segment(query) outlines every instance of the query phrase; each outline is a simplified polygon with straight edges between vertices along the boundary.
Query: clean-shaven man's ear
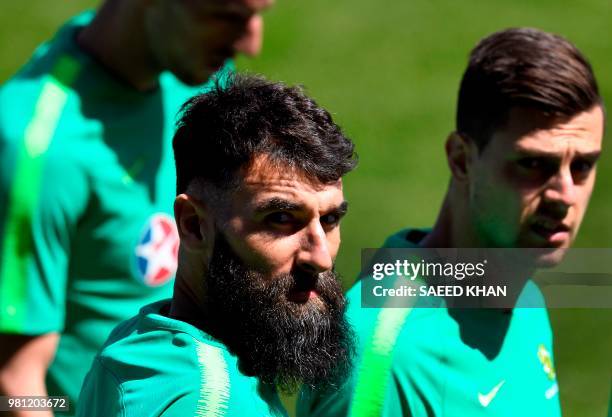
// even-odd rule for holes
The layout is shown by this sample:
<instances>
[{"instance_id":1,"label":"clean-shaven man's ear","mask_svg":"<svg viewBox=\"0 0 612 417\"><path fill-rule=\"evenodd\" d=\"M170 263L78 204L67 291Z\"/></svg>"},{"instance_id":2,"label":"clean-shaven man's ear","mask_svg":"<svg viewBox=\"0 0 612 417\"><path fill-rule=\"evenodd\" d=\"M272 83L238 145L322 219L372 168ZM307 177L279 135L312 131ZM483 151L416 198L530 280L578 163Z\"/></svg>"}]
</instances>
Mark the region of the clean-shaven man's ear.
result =
<instances>
[{"instance_id":1,"label":"clean-shaven man's ear","mask_svg":"<svg viewBox=\"0 0 612 417\"><path fill-rule=\"evenodd\" d=\"M468 181L471 167L477 152L476 144L470 139L456 132L451 132L448 137L445 144L445 149L448 163L453 179L461 183Z\"/></svg>"},{"instance_id":2,"label":"clean-shaven man's ear","mask_svg":"<svg viewBox=\"0 0 612 417\"><path fill-rule=\"evenodd\" d=\"M174 203L174 214L182 247L189 251L202 251L213 239L213 223L212 214L205 203L190 195L184 193L177 196Z\"/></svg>"}]
</instances>

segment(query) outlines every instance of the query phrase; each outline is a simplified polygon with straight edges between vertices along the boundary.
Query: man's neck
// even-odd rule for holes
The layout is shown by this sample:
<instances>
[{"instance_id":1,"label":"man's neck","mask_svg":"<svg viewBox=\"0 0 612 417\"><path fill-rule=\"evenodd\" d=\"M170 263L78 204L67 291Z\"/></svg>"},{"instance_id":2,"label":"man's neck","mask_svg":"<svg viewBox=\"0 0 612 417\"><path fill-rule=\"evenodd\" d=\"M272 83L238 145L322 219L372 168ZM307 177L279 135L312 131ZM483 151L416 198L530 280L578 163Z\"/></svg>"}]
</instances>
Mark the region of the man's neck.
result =
<instances>
[{"instance_id":1,"label":"man's neck","mask_svg":"<svg viewBox=\"0 0 612 417\"><path fill-rule=\"evenodd\" d=\"M206 314L205 303L203 291L193 289L183 278L179 270L176 277L173 295L168 315L168 317L188 323L204 331L208 331L205 318Z\"/></svg>"},{"instance_id":2,"label":"man's neck","mask_svg":"<svg viewBox=\"0 0 612 417\"><path fill-rule=\"evenodd\" d=\"M453 204L451 197L451 192L450 188L444 200L436 221L431 231L420 241L419 246L426 248L452 248L475 247L469 243L471 234L465 220L464 210L456 204Z\"/></svg>"},{"instance_id":3,"label":"man's neck","mask_svg":"<svg viewBox=\"0 0 612 417\"><path fill-rule=\"evenodd\" d=\"M136 9L139 5L132 2L105 2L91 22L77 34L77 45L90 55L115 76L139 91L148 91L153 89L157 86L160 69L156 68L151 58L146 38L144 19L142 10Z\"/></svg>"},{"instance_id":4,"label":"man's neck","mask_svg":"<svg viewBox=\"0 0 612 417\"><path fill-rule=\"evenodd\" d=\"M422 239L418 246L425 248L487 248L476 237L476 233L472 230L466 206L454 198L452 186L447 193L432 231ZM486 298L484 307L497 308L514 306L521 292L529 278L533 275L534 269L522 268L519 262L509 262L503 255L502 249L494 258L490 259L487 266L488 274L486 285L506 285L508 292L508 296L503 298ZM493 254L493 247L490 254Z\"/></svg>"}]
</instances>

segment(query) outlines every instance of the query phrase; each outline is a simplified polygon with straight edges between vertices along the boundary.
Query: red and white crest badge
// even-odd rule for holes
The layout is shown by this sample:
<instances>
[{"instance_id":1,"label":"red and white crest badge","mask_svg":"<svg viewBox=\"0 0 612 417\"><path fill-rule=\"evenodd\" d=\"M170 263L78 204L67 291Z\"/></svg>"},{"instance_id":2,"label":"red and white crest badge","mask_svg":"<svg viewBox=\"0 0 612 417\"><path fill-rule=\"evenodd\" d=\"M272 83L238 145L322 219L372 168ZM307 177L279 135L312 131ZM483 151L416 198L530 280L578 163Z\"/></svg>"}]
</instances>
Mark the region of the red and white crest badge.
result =
<instances>
[{"instance_id":1,"label":"red and white crest badge","mask_svg":"<svg viewBox=\"0 0 612 417\"><path fill-rule=\"evenodd\" d=\"M149 221L138 242L135 249L136 262L139 277L145 285L152 287L157 287L162 285L169 281L176 273L179 244L179 238L177 228L173 219L166 214L160 213L156 213L150 217Z\"/></svg>"}]
</instances>

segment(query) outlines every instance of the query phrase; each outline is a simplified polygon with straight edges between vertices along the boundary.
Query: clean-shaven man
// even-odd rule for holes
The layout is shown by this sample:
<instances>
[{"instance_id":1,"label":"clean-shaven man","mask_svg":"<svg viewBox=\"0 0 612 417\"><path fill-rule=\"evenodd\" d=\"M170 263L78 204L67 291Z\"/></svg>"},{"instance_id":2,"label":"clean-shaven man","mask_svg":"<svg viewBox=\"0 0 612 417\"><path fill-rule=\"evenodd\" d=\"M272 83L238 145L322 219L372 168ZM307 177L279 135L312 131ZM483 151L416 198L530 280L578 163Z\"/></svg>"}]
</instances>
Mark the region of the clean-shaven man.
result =
<instances>
[{"instance_id":1,"label":"clean-shaven man","mask_svg":"<svg viewBox=\"0 0 612 417\"><path fill-rule=\"evenodd\" d=\"M431 230L404 229L389 238L383 246L392 248L540 248L533 260L525 257L502 262L496 274L490 276L509 286L511 305L494 305L501 300L491 297L482 299L490 308L460 308L444 306L437 308L406 308L362 308L361 303L362 280L349 291L348 319L356 328L358 339L358 356L352 378L340 391L305 391L300 401L299 416L349 416L353 417L404 416L508 416L557 417L561 414L553 354L553 339L546 308L517 308L544 304L540 290L529 279L534 268L554 265L559 262L576 237L595 183L596 163L601 150L604 122L603 105L591 67L576 47L562 37L535 29L523 28L500 31L484 38L472 52L460 86L455 131L448 136L445 148L451 175L450 183L436 222Z\"/></svg>"}]
</instances>

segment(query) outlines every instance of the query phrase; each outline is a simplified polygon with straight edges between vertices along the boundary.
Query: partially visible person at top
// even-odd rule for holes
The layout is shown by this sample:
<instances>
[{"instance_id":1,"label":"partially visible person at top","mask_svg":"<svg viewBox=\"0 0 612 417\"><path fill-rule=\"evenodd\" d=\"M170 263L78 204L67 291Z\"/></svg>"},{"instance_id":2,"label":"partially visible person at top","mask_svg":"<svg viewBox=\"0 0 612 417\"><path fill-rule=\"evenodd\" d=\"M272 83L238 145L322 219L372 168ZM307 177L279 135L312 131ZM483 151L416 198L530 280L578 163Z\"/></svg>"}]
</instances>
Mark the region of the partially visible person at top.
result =
<instances>
[{"instance_id":1,"label":"partially visible person at top","mask_svg":"<svg viewBox=\"0 0 612 417\"><path fill-rule=\"evenodd\" d=\"M240 53L250 56L258 54L262 44L262 12L273 0L106 0L96 13L86 12L67 22L52 39L39 47L28 63L0 88L0 395L68 395L73 409L81 384L95 354L116 324L138 312L141 306L170 295L177 263L178 235L171 214L175 183L171 145L177 111L187 99L210 88L213 79L222 79L233 67L231 59ZM51 413L35 412L40 417ZM17 417L28 413L14 412Z\"/></svg>"}]
</instances>

